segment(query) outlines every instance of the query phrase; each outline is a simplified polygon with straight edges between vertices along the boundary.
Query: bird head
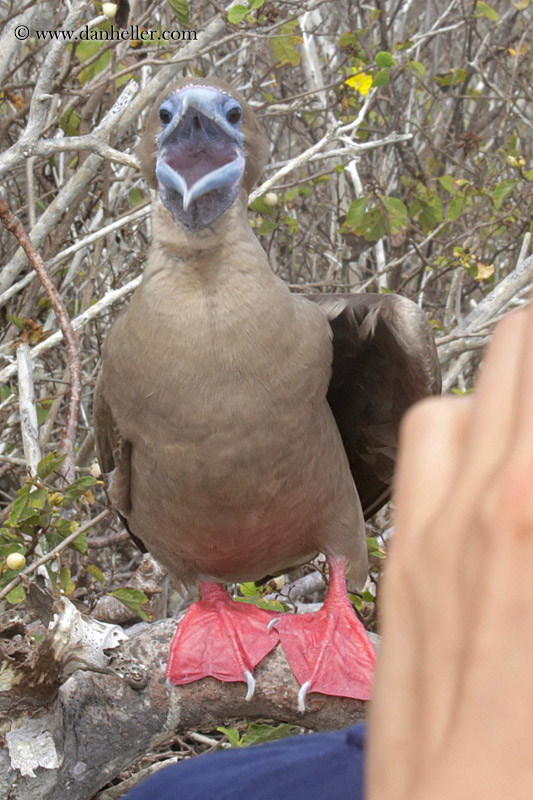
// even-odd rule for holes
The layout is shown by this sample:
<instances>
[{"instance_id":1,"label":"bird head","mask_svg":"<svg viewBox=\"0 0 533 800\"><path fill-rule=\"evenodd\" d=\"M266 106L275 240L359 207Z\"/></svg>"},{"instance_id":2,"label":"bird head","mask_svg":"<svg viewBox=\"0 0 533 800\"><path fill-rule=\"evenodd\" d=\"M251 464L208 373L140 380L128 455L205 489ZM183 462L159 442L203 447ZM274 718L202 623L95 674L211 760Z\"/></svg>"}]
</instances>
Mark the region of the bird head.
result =
<instances>
[{"instance_id":1,"label":"bird head","mask_svg":"<svg viewBox=\"0 0 533 800\"><path fill-rule=\"evenodd\" d=\"M236 201L242 188L248 193L260 174L268 154L267 142L251 109L240 95L219 79L183 79L159 97L150 114L144 139L139 152L144 173L151 185L158 189L161 201L177 223L187 229L199 229L206 228L225 213Z\"/></svg>"}]
</instances>

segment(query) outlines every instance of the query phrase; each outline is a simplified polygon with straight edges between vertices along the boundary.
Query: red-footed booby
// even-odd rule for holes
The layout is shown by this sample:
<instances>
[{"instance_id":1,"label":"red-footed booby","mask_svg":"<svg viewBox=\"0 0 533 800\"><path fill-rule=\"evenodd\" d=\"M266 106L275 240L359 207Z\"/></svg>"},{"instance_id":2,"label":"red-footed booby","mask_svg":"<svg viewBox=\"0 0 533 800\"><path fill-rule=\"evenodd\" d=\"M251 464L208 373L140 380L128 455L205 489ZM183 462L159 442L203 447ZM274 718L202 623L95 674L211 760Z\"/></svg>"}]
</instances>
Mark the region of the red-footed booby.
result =
<instances>
[{"instance_id":1,"label":"red-footed booby","mask_svg":"<svg viewBox=\"0 0 533 800\"><path fill-rule=\"evenodd\" d=\"M140 153L145 178L157 191L153 215L153 240L143 280L125 313L114 323L105 343L93 410L98 456L103 471L109 474L109 498L134 534L179 581L200 582L203 599L191 605L171 645L166 677L178 685L210 675L225 681L246 681L250 697L254 687L253 668L280 640L300 685L300 708L308 691L369 699L376 653L347 599L345 570L354 586L363 586L367 575L365 520L389 498L401 416L415 400L440 391L440 374L431 330L423 312L413 303L396 295L294 295L271 270L266 255L247 222L247 198L266 161L268 145L252 111L240 94L218 79L182 79L162 94L150 114ZM316 614L280 615L232 600L220 584L262 579L308 561L322 551L329 563L329 588L323 608Z\"/></svg>"}]
</instances>

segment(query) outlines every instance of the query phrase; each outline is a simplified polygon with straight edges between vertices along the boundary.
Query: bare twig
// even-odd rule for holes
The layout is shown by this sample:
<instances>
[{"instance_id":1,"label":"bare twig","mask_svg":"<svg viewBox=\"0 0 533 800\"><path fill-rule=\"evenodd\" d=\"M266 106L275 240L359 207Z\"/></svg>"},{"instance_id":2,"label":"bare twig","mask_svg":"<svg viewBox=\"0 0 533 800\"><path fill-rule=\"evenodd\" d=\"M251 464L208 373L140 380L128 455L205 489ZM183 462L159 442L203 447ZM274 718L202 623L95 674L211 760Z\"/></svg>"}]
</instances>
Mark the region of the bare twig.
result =
<instances>
[{"instance_id":1,"label":"bare twig","mask_svg":"<svg viewBox=\"0 0 533 800\"><path fill-rule=\"evenodd\" d=\"M74 480L75 457L74 452L81 396L82 384L81 366L78 342L69 316L62 299L40 255L36 250L19 220L10 210L6 202L0 198L0 217L5 227L16 237L23 248L43 287L51 303L66 343L68 360L70 372L70 383L67 419L62 436L61 451L67 455L62 468L63 475L69 482Z\"/></svg>"},{"instance_id":2,"label":"bare twig","mask_svg":"<svg viewBox=\"0 0 533 800\"><path fill-rule=\"evenodd\" d=\"M352 122L345 124L338 122L332 124L318 142L308 148L293 159L287 162L282 166L269 178L250 194L249 203L264 194L283 177L310 160L317 154L322 152L330 142L336 139L345 137L349 134L354 135L364 119L374 92L369 92L366 97L356 118ZM350 140L349 147L357 148L357 143ZM409 134L406 138L411 138Z\"/></svg>"},{"instance_id":3,"label":"bare twig","mask_svg":"<svg viewBox=\"0 0 533 800\"><path fill-rule=\"evenodd\" d=\"M37 466L41 457L39 444L37 415L35 401L33 378L33 369L29 345L25 342L20 342L17 348L18 382L19 388L19 409L23 446L27 468L31 475L35 475L37 471Z\"/></svg>"},{"instance_id":4,"label":"bare twig","mask_svg":"<svg viewBox=\"0 0 533 800\"><path fill-rule=\"evenodd\" d=\"M119 543L125 541L132 541L130 535L126 530L115 532L115 531L96 537L91 537L88 541L88 545L89 549L101 549L112 546L115 546Z\"/></svg>"},{"instance_id":5,"label":"bare twig","mask_svg":"<svg viewBox=\"0 0 533 800\"><path fill-rule=\"evenodd\" d=\"M142 275L140 275L119 288L108 292L96 303L91 306L84 312L77 317L71 320L72 328L76 330L82 327L90 320L97 316L106 308L112 305L118 300L130 293L141 283ZM31 358L33 359L45 352L49 350L63 339L63 331L59 330L31 349ZM0 381L5 381L16 372L16 365L11 364L0 371Z\"/></svg>"},{"instance_id":6,"label":"bare twig","mask_svg":"<svg viewBox=\"0 0 533 800\"><path fill-rule=\"evenodd\" d=\"M47 265L52 274L56 271L50 268L57 266L80 250L97 241L108 234L129 224L135 221L141 220L149 216L151 212L151 204L149 203L143 206L88 235L78 241L74 244L59 253L48 261ZM11 287L0 295L0 308L16 294L27 286L35 277L35 272L30 272L18 281L10 286Z\"/></svg>"}]
</instances>

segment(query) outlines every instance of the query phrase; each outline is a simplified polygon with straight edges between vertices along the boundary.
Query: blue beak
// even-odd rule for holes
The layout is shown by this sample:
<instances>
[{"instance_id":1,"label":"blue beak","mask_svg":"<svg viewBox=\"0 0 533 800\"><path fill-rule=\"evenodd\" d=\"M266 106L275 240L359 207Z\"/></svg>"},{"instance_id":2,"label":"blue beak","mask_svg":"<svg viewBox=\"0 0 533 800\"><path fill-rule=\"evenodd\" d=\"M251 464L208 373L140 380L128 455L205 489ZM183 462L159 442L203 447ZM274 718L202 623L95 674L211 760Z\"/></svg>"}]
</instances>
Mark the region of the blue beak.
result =
<instances>
[{"instance_id":1,"label":"blue beak","mask_svg":"<svg viewBox=\"0 0 533 800\"><path fill-rule=\"evenodd\" d=\"M160 185L176 192L181 196L185 212L195 200L211 191L227 188L236 189L244 173L245 159L243 138L240 128L242 109L235 99L218 89L204 86L186 86L160 105L159 116L164 128L158 138L159 150L156 166L156 174Z\"/></svg>"}]
</instances>

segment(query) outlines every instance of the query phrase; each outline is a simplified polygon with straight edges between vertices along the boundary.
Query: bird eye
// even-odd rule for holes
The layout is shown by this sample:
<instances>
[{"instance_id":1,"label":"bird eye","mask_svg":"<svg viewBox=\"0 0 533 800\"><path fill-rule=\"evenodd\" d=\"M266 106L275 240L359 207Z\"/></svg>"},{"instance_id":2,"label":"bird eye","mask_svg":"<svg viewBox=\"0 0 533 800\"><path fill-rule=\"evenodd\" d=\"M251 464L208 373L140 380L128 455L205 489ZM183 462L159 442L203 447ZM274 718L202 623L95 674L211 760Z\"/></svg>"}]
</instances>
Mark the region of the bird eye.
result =
<instances>
[{"instance_id":1,"label":"bird eye","mask_svg":"<svg viewBox=\"0 0 533 800\"><path fill-rule=\"evenodd\" d=\"M163 107L162 106L159 110L159 118L161 122L163 125L167 125L172 119L172 114L167 108Z\"/></svg>"},{"instance_id":2,"label":"bird eye","mask_svg":"<svg viewBox=\"0 0 533 800\"><path fill-rule=\"evenodd\" d=\"M235 124L239 122L241 118L242 114L241 110L237 105L227 112L226 118L231 124Z\"/></svg>"}]
</instances>

